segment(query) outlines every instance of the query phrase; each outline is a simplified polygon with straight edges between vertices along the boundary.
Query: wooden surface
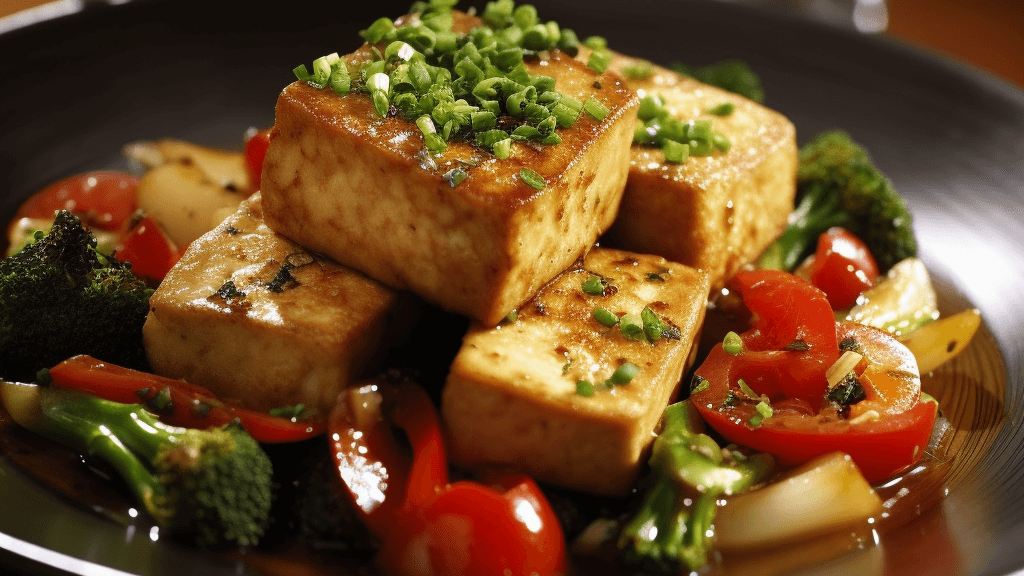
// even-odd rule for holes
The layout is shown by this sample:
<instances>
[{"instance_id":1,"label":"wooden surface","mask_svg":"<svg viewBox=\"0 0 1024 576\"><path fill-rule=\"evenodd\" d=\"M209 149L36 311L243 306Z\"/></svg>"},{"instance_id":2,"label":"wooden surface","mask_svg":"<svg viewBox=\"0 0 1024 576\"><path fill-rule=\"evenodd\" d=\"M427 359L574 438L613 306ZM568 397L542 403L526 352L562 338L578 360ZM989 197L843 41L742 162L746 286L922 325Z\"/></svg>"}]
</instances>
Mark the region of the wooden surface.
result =
<instances>
[{"instance_id":1,"label":"wooden surface","mask_svg":"<svg viewBox=\"0 0 1024 576\"><path fill-rule=\"evenodd\" d=\"M886 34L937 53L968 63L1024 88L1024 2L1020 0L888 0L889 24ZM0 0L0 17L45 3L45 0Z\"/></svg>"}]
</instances>

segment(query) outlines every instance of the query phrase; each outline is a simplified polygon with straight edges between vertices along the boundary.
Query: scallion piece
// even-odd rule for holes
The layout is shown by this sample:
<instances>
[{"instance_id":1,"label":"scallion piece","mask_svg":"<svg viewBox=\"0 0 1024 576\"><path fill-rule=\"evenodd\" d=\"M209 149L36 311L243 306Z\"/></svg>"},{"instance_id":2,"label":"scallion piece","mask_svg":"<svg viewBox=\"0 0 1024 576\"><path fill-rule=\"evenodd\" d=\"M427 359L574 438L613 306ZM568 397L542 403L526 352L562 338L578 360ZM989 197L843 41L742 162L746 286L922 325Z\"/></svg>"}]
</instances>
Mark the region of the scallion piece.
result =
<instances>
[{"instance_id":1,"label":"scallion piece","mask_svg":"<svg viewBox=\"0 0 1024 576\"><path fill-rule=\"evenodd\" d=\"M528 185L537 190L542 190L546 185L544 178L535 171L529 168L522 168L519 173L519 178Z\"/></svg>"},{"instance_id":2,"label":"scallion piece","mask_svg":"<svg viewBox=\"0 0 1024 576\"><path fill-rule=\"evenodd\" d=\"M743 343L741 337L732 330L725 335L723 342L723 348L725 352L733 356L739 355L743 349Z\"/></svg>"},{"instance_id":3,"label":"scallion piece","mask_svg":"<svg viewBox=\"0 0 1024 576\"><path fill-rule=\"evenodd\" d=\"M586 294L594 296L605 296L605 284L599 276L592 274L581 284L582 291Z\"/></svg>"},{"instance_id":4,"label":"scallion piece","mask_svg":"<svg viewBox=\"0 0 1024 576\"><path fill-rule=\"evenodd\" d=\"M468 173L459 166L448 171L442 176L445 181L449 183L450 187L454 188L459 184L468 178Z\"/></svg>"},{"instance_id":5,"label":"scallion piece","mask_svg":"<svg viewBox=\"0 0 1024 576\"><path fill-rule=\"evenodd\" d=\"M593 383L589 381L585 380L581 380L576 382L576 394L581 396L588 397L592 397L595 393L595 389Z\"/></svg>"},{"instance_id":6,"label":"scallion piece","mask_svg":"<svg viewBox=\"0 0 1024 576\"><path fill-rule=\"evenodd\" d=\"M728 116L732 114L735 110L735 105L730 102L723 102L714 106L713 106L707 110L707 113L717 116Z\"/></svg>"},{"instance_id":7,"label":"scallion piece","mask_svg":"<svg viewBox=\"0 0 1024 576\"><path fill-rule=\"evenodd\" d=\"M624 75L631 79L638 80L644 80L652 76L654 72L653 65L647 61L638 61L625 66L622 70Z\"/></svg>"},{"instance_id":8,"label":"scallion piece","mask_svg":"<svg viewBox=\"0 0 1024 576\"><path fill-rule=\"evenodd\" d=\"M507 159L511 154L512 138L505 138L497 141L493 144L492 153L499 159Z\"/></svg>"},{"instance_id":9,"label":"scallion piece","mask_svg":"<svg viewBox=\"0 0 1024 576\"><path fill-rule=\"evenodd\" d=\"M612 56L610 51L605 49L599 49L593 51L588 59L587 64L588 67L598 73L603 73L607 68L611 61Z\"/></svg>"},{"instance_id":10,"label":"scallion piece","mask_svg":"<svg viewBox=\"0 0 1024 576\"><path fill-rule=\"evenodd\" d=\"M625 314L620 318L619 327L621 335L628 340L638 341L645 340L646 338L642 321L638 315L634 314Z\"/></svg>"},{"instance_id":11,"label":"scallion piece","mask_svg":"<svg viewBox=\"0 0 1024 576\"><path fill-rule=\"evenodd\" d=\"M662 146L662 150L664 154L666 162L680 164L685 163L689 155L689 146L673 140L666 140Z\"/></svg>"},{"instance_id":12,"label":"scallion piece","mask_svg":"<svg viewBox=\"0 0 1024 576\"><path fill-rule=\"evenodd\" d=\"M619 386L625 385L631 382L639 373L639 368L634 364L628 362L621 365L614 371L609 380L613 384Z\"/></svg>"},{"instance_id":13,"label":"scallion piece","mask_svg":"<svg viewBox=\"0 0 1024 576\"><path fill-rule=\"evenodd\" d=\"M595 98L591 97L583 103L583 109L591 116L597 120L600 121L604 120L610 112L609 108L601 102Z\"/></svg>"},{"instance_id":14,"label":"scallion piece","mask_svg":"<svg viewBox=\"0 0 1024 576\"><path fill-rule=\"evenodd\" d=\"M640 317L642 322L644 334L649 342L653 343L660 339L665 329L665 324L650 307L645 307L641 312Z\"/></svg>"},{"instance_id":15,"label":"scallion piece","mask_svg":"<svg viewBox=\"0 0 1024 576\"><path fill-rule=\"evenodd\" d=\"M377 44L383 40L393 38L396 30L393 22L388 18L382 17L369 26L366 30L361 31L360 34L368 44Z\"/></svg>"},{"instance_id":16,"label":"scallion piece","mask_svg":"<svg viewBox=\"0 0 1024 576\"><path fill-rule=\"evenodd\" d=\"M619 317L605 308L599 306L592 311L593 318L602 325L608 327L612 327L619 323Z\"/></svg>"},{"instance_id":17,"label":"scallion piece","mask_svg":"<svg viewBox=\"0 0 1024 576\"><path fill-rule=\"evenodd\" d=\"M603 37L594 35L596 36L590 36L583 40L583 45L592 50L605 49L608 47L607 40Z\"/></svg>"}]
</instances>

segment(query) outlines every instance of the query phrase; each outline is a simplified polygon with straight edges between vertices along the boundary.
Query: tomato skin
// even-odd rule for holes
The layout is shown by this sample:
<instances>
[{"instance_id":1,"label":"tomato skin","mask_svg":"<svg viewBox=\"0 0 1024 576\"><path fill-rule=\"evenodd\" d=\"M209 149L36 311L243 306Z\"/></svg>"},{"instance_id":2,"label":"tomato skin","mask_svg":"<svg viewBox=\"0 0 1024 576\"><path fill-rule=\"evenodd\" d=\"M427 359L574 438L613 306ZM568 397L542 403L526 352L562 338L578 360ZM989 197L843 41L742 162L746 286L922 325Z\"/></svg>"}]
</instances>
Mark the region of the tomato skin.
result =
<instances>
[{"instance_id":1,"label":"tomato skin","mask_svg":"<svg viewBox=\"0 0 1024 576\"><path fill-rule=\"evenodd\" d=\"M554 576L565 573L566 554L564 539L558 520L539 488L529 477L520 474L490 473L477 482L463 481L449 483L443 437L434 406L424 391L412 382L378 380L377 388L381 393L382 417L369 423L354 413L352 405L366 402L350 390L342 393L328 424L333 454L342 484L369 529L382 541L376 561L383 572L395 576L532 576ZM412 447L412 458L405 457L396 442L388 421L402 428Z\"/></svg>"},{"instance_id":2,"label":"tomato skin","mask_svg":"<svg viewBox=\"0 0 1024 576\"><path fill-rule=\"evenodd\" d=\"M810 265L808 275L811 282L827 294L830 305L837 311L853 306L861 293L872 287L879 275L878 266L866 245L855 235L842 227L832 227L819 236L816 252Z\"/></svg>"},{"instance_id":3,"label":"tomato skin","mask_svg":"<svg viewBox=\"0 0 1024 576\"><path fill-rule=\"evenodd\" d=\"M884 332L851 323L837 324L821 293L798 278L773 271L747 272L734 283L757 316L755 327L741 335L745 348L737 357L726 353L722 344L717 344L696 372L708 385L694 391L690 397L706 422L728 440L775 456L782 465L794 466L837 450L849 454L869 482L877 483L916 463L923 455L936 417L937 404L921 399L919 378L907 378L896 383L880 382L880 393L867 389L867 399L850 406L850 416L865 414L862 405L879 413L878 418L853 422L825 401L828 385L823 373L838 357L838 342L852 336L862 345L865 357L881 364L879 372L916 372L916 363L896 348L901 345ZM738 379L743 378L756 393L769 395L773 413L755 426L751 424L759 399L726 400L736 395ZM767 344L778 347L792 331L803 334L810 348L802 352L758 349ZM822 371L814 378L786 367L803 356L817 356ZM830 325L823 333L811 334L810 328ZM796 386L787 379L804 376L809 378ZM805 359L806 368L812 364Z\"/></svg>"},{"instance_id":4,"label":"tomato skin","mask_svg":"<svg viewBox=\"0 0 1024 576\"><path fill-rule=\"evenodd\" d=\"M86 355L81 355L70 358L48 370L54 386L79 390L112 401L131 404L141 403L150 408L156 396L165 390L170 403L169 410L155 412L163 421L171 425L192 428L206 428L225 425L237 419L255 440L265 443L278 443L299 441L322 434L326 428L326 421L294 421L222 402L211 392L203 387L180 380L176 380L107 363ZM196 410L201 405L207 407L202 411Z\"/></svg>"},{"instance_id":5,"label":"tomato skin","mask_svg":"<svg viewBox=\"0 0 1024 576\"><path fill-rule=\"evenodd\" d=\"M132 263L132 272L141 277L159 283L176 263L181 256L181 252L151 216L145 215L122 235L120 242L116 248L115 255L119 260Z\"/></svg>"},{"instance_id":6,"label":"tomato skin","mask_svg":"<svg viewBox=\"0 0 1024 576\"><path fill-rule=\"evenodd\" d=\"M251 185L253 190L257 190L261 189L261 180L262 170L266 154L269 147L271 133L271 129L266 129L257 132L246 141L244 149L244 155L247 169L249 174Z\"/></svg>"},{"instance_id":7,"label":"tomato skin","mask_svg":"<svg viewBox=\"0 0 1024 576\"><path fill-rule=\"evenodd\" d=\"M121 230L136 209L136 191L139 180L135 177L125 173L114 171L93 171L69 177L49 185L33 195L21 205L15 216L14 220L26 217L51 220L57 210L68 210L79 216L86 226L111 231Z\"/></svg>"}]
</instances>

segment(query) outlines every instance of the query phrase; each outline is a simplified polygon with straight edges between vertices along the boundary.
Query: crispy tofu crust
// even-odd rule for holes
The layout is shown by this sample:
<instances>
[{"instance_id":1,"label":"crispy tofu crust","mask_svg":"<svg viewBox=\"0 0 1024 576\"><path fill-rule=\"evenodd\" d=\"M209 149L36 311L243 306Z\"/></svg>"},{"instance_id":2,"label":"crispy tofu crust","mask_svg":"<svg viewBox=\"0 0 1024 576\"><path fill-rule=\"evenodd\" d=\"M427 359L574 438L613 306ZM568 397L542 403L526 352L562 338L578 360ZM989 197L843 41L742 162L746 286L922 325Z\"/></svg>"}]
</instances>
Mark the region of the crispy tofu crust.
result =
<instances>
[{"instance_id":1,"label":"crispy tofu crust","mask_svg":"<svg viewBox=\"0 0 1024 576\"><path fill-rule=\"evenodd\" d=\"M605 239L609 244L638 252L662 255L668 259L708 271L713 289L718 289L743 265L752 261L781 233L793 208L796 186L797 152L795 128L783 115L747 99L655 65L653 75L645 79L629 79L627 84L641 95L660 94L675 117L684 120L710 118L715 128L729 138L732 146L727 153L704 157L690 157L684 164L666 164L661 149L633 146L628 180L617 220ZM736 111L725 117L710 115L705 110L724 102L734 103ZM638 60L616 53L609 67L619 71Z\"/></svg>"},{"instance_id":2,"label":"crispy tofu crust","mask_svg":"<svg viewBox=\"0 0 1024 576\"><path fill-rule=\"evenodd\" d=\"M596 247L580 265L562 274L519 311L517 320L491 328L475 325L469 330L453 363L442 396L442 415L450 433L452 459L466 466L510 465L542 481L592 493L615 495L627 493L636 477L665 406L677 391L681 377L694 358L696 338L703 322L709 285L706 273L655 257ZM678 328L679 339L660 339L654 343L624 339L618 328L607 328L593 319L593 309L601 306L619 315L640 313L646 305L657 313L659 317ZM629 384L608 389L601 385L625 361L639 366L639 373ZM608 279L614 287L604 296L589 296L580 287L592 273ZM598 389L592 398L577 395L575 382L588 379Z\"/></svg>"},{"instance_id":3,"label":"crispy tofu crust","mask_svg":"<svg viewBox=\"0 0 1024 576\"><path fill-rule=\"evenodd\" d=\"M616 73L596 74L577 61L555 50L546 60L527 63L532 72L556 78L556 89L581 101L594 96L612 111L602 122L583 114L572 127L560 130L561 144L541 147L525 143L514 143L512 157L502 161L468 142L452 141L445 152L432 158L426 154L416 125L398 116L378 117L368 96L358 93L341 96L297 82L287 87L278 99L274 131L264 165L263 194L267 222L272 228L314 251L321 252L386 284L411 291L449 311L464 314L492 326L585 253L615 218L629 166L629 151L638 99ZM538 191L520 179L519 171L528 167L544 177L547 186ZM456 166L465 170L469 177L453 188L443 175ZM365 58L365 47L346 57L350 63Z\"/></svg>"},{"instance_id":4,"label":"crispy tofu crust","mask_svg":"<svg viewBox=\"0 0 1024 576\"><path fill-rule=\"evenodd\" d=\"M151 297L151 307L143 333L149 360L155 373L205 386L226 401L261 410L302 403L327 415L341 388L375 368L375 362L410 323L413 307L411 298L321 256L313 254L269 229L263 222L259 192L241 204L238 211L213 230L194 242ZM225 287L229 280L238 292L233 296Z\"/></svg>"}]
</instances>

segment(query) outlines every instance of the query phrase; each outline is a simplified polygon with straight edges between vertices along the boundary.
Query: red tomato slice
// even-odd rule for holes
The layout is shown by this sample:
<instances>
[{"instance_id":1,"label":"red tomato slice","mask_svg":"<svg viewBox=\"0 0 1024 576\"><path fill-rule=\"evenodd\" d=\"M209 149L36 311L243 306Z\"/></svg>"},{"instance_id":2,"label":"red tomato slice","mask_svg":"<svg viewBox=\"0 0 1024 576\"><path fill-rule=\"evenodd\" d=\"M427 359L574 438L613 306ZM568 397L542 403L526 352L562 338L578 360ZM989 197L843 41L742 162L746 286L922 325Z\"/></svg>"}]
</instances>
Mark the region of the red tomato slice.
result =
<instances>
[{"instance_id":1,"label":"red tomato slice","mask_svg":"<svg viewBox=\"0 0 1024 576\"><path fill-rule=\"evenodd\" d=\"M866 245L855 235L842 227L834 227L819 235L817 249L809 268L808 276L811 282L825 292L833 309L840 310L854 305L859 295L873 285L879 275L877 264Z\"/></svg>"},{"instance_id":2,"label":"red tomato slice","mask_svg":"<svg viewBox=\"0 0 1024 576\"><path fill-rule=\"evenodd\" d=\"M143 278L157 282L161 281L178 260L181 254L179 250L151 216L146 215L123 235L115 251L115 255L119 260L132 263L132 272Z\"/></svg>"},{"instance_id":3,"label":"red tomato slice","mask_svg":"<svg viewBox=\"0 0 1024 576\"><path fill-rule=\"evenodd\" d=\"M938 405L922 399L914 356L888 334L868 327L850 323L836 324L822 292L791 275L770 270L740 274L734 284L757 317L755 327L741 336L745 348L736 356L731 355L718 343L696 373L707 382L694 390L690 397L708 424L729 441L774 455L782 465L797 465L831 452L841 451L850 455L869 482L880 482L917 462L923 455L932 430ZM825 372L839 357L839 343L852 338L867 361L857 369L858 379L864 388L865 398L843 409L826 398L829 390ZM772 413L767 418L756 409L762 398L750 398L740 390L740 378L757 394L769 397ZM800 335L801 346L778 349L793 333ZM821 369L816 375L810 368L816 365Z\"/></svg>"},{"instance_id":4,"label":"red tomato slice","mask_svg":"<svg viewBox=\"0 0 1024 576\"><path fill-rule=\"evenodd\" d=\"M270 140L271 129L266 129L256 133L246 141L244 152L245 160L250 179L251 184L254 190L261 190L261 177L264 161Z\"/></svg>"},{"instance_id":5,"label":"red tomato slice","mask_svg":"<svg viewBox=\"0 0 1024 576\"><path fill-rule=\"evenodd\" d=\"M112 231L121 230L136 209L136 189L138 185L138 179L128 174L114 171L93 171L73 176L51 184L32 196L22 204L15 216L15 220L25 217L43 219L52 219L55 211L64 209L76 213L86 226Z\"/></svg>"}]
</instances>

